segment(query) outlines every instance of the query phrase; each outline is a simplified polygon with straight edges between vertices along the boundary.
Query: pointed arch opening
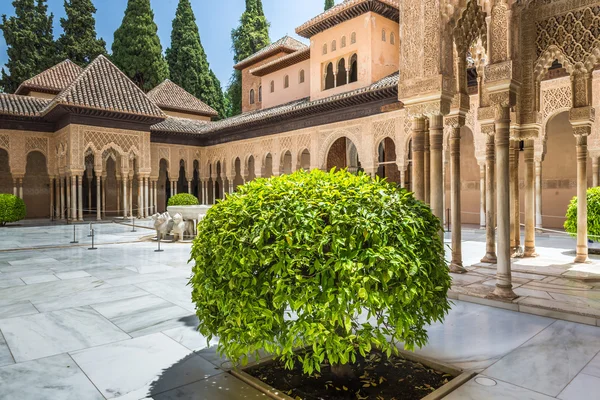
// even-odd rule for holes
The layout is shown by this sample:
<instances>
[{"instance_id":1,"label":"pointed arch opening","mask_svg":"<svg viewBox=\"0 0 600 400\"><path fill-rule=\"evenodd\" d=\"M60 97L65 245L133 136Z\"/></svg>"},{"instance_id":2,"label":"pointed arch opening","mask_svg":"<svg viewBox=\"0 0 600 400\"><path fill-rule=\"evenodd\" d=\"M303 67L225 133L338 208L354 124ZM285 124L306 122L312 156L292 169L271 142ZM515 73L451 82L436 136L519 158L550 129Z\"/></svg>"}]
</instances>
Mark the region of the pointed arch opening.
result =
<instances>
[{"instance_id":1,"label":"pointed arch opening","mask_svg":"<svg viewBox=\"0 0 600 400\"><path fill-rule=\"evenodd\" d=\"M338 87L341 86L345 85L347 83L347 79L346 60L343 58L338 61L337 69L338 69L336 81Z\"/></svg>"},{"instance_id":2,"label":"pointed arch opening","mask_svg":"<svg viewBox=\"0 0 600 400\"><path fill-rule=\"evenodd\" d=\"M349 79L349 83L353 83L358 81L358 77L357 54L353 54L350 59L349 68L350 68Z\"/></svg>"},{"instance_id":3,"label":"pointed arch opening","mask_svg":"<svg viewBox=\"0 0 600 400\"><path fill-rule=\"evenodd\" d=\"M325 76L325 80L324 89L326 90L331 89L335 87L335 81L333 63L330 62L326 67Z\"/></svg>"}]
</instances>

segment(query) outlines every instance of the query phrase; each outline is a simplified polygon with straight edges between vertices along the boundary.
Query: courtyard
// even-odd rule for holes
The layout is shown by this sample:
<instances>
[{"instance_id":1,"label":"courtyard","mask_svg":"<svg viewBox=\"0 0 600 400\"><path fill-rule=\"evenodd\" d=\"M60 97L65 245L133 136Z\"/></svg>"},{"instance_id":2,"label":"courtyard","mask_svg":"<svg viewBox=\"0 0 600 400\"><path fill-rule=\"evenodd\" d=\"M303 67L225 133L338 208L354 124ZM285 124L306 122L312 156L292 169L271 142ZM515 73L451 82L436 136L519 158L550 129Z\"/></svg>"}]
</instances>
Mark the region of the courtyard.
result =
<instances>
[{"instance_id":1,"label":"courtyard","mask_svg":"<svg viewBox=\"0 0 600 400\"><path fill-rule=\"evenodd\" d=\"M164 252L155 252L158 243L151 241L150 221L144 221L133 230L131 225L112 223L94 225L96 250L87 250L91 245L88 225L76 225L77 244L69 244L73 239L73 226L13 227L0 230L0 399L215 399L239 399L266 398L263 394L228 373L229 363L218 356L215 349L216 341L209 343L196 330L198 324L188 285L190 243L163 243ZM538 273L515 272L515 292L521 296L515 303L496 303L471 295L494 280L485 267L473 268L465 275L453 275L455 281L450 296L471 301L453 300L453 308L444 323L428 327L430 342L419 354L467 371L474 371L478 374L446 399L600 399L600 328L590 323L590 317L600 309L600 284L557 277L558 271L538 265ZM555 264L571 258L574 240L563 236L538 235L538 249L553 256ZM485 247L485 233L465 226L463 230L465 265L477 264ZM538 307L536 315L518 311L518 302L546 299L572 308L571 313L549 311ZM493 305L474 304L478 301Z\"/></svg>"}]
</instances>

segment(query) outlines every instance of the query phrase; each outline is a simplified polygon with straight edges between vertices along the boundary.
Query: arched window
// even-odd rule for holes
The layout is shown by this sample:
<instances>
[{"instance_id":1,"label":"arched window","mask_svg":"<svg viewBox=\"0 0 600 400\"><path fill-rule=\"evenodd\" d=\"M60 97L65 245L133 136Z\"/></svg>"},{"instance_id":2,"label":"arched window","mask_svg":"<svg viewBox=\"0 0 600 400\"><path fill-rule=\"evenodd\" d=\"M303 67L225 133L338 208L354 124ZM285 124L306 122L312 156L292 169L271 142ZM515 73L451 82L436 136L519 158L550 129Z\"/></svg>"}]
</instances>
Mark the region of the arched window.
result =
<instances>
[{"instance_id":1,"label":"arched window","mask_svg":"<svg viewBox=\"0 0 600 400\"><path fill-rule=\"evenodd\" d=\"M261 102L262 102L262 86L259 86L258 93L258 101Z\"/></svg>"},{"instance_id":2,"label":"arched window","mask_svg":"<svg viewBox=\"0 0 600 400\"><path fill-rule=\"evenodd\" d=\"M301 84L305 82L305 71L303 70L302 69L299 73L299 83Z\"/></svg>"},{"instance_id":3,"label":"arched window","mask_svg":"<svg viewBox=\"0 0 600 400\"><path fill-rule=\"evenodd\" d=\"M284 78L284 88L288 88L289 86L289 77L287 74Z\"/></svg>"},{"instance_id":4,"label":"arched window","mask_svg":"<svg viewBox=\"0 0 600 400\"><path fill-rule=\"evenodd\" d=\"M322 53L323 55L327 54L328 50L327 52L327 44L325 44L323 45L323 49Z\"/></svg>"},{"instance_id":5,"label":"arched window","mask_svg":"<svg viewBox=\"0 0 600 400\"><path fill-rule=\"evenodd\" d=\"M343 58L339 60L337 67L338 69L336 82L337 86L341 86L346 84L347 82L347 78L346 63L344 58Z\"/></svg>"},{"instance_id":6,"label":"arched window","mask_svg":"<svg viewBox=\"0 0 600 400\"><path fill-rule=\"evenodd\" d=\"M356 32L353 32L351 35L351 44L355 44L356 42Z\"/></svg>"},{"instance_id":7,"label":"arched window","mask_svg":"<svg viewBox=\"0 0 600 400\"><path fill-rule=\"evenodd\" d=\"M395 44L395 35L392 31L392 33L390 33L390 44L393 44L391 45Z\"/></svg>"},{"instance_id":8,"label":"arched window","mask_svg":"<svg viewBox=\"0 0 600 400\"><path fill-rule=\"evenodd\" d=\"M347 47L346 46L346 36L343 36L341 39L341 48Z\"/></svg>"},{"instance_id":9,"label":"arched window","mask_svg":"<svg viewBox=\"0 0 600 400\"><path fill-rule=\"evenodd\" d=\"M350 67L349 79L349 83L357 82L357 74L358 76L357 69L357 56L355 53L350 59L349 67Z\"/></svg>"},{"instance_id":10,"label":"arched window","mask_svg":"<svg viewBox=\"0 0 600 400\"><path fill-rule=\"evenodd\" d=\"M250 104L255 104L255 93L254 89L251 89L250 92Z\"/></svg>"},{"instance_id":11,"label":"arched window","mask_svg":"<svg viewBox=\"0 0 600 400\"><path fill-rule=\"evenodd\" d=\"M382 31L382 41L385 42L386 42L386 31L384 28Z\"/></svg>"},{"instance_id":12,"label":"arched window","mask_svg":"<svg viewBox=\"0 0 600 400\"><path fill-rule=\"evenodd\" d=\"M275 89L275 85L274 81L271 81L270 84L270 92L273 93L274 93Z\"/></svg>"},{"instance_id":13,"label":"arched window","mask_svg":"<svg viewBox=\"0 0 600 400\"><path fill-rule=\"evenodd\" d=\"M332 53L334 51L336 51L337 47L336 40L333 40L331 45L331 49Z\"/></svg>"},{"instance_id":14,"label":"arched window","mask_svg":"<svg viewBox=\"0 0 600 400\"><path fill-rule=\"evenodd\" d=\"M326 68L325 75L325 90L329 89L334 88L335 84L334 74L333 65L332 63L329 63Z\"/></svg>"}]
</instances>

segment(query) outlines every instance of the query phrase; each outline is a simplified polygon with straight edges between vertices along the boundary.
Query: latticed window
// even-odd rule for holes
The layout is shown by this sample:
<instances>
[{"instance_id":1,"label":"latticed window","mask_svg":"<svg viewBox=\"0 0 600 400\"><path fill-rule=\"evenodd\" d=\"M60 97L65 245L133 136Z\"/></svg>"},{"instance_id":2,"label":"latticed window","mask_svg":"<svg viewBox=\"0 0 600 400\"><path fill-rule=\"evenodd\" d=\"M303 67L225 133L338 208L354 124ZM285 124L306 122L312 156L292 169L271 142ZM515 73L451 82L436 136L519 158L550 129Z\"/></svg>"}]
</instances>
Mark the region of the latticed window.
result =
<instances>
[{"instance_id":1,"label":"latticed window","mask_svg":"<svg viewBox=\"0 0 600 400\"><path fill-rule=\"evenodd\" d=\"M337 46L335 39L332 43L331 48L332 53L334 51L336 51L337 47Z\"/></svg>"},{"instance_id":2,"label":"latticed window","mask_svg":"<svg viewBox=\"0 0 600 400\"><path fill-rule=\"evenodd\" d=\"M341 39L341 48L347 47L346 46L346 36L343 36Z\"/></svg>"},{"instance_id":3,"label":"latticed window","mask_svg":"<svg viewBox=\"0 0 600 400\"><path fill-rule=\"evenodd\" d=\"M254 89L251 89L250 92L250 104L255 104L255 93Z\"/></svg>"},{"instance_id":4,"label":"latticed window","mask_svg":"<svg viewBox=\"0 0 600 400\"><path fill-rule=\"evenodd\" d=\"M356 42L356 32L353 32L351 35L351 44L355 44Z\"/></svg>"},{"instance_id":5,"label":"latticed window","mask_svg":"<svg viewBox=\"0 0 600 400\"><path fill-rule=\"evenodd\" d=\"M305 82L305 71L303 70L301 70L299 74L299 83L301 84Z\"/></svg>"}]
</instances>

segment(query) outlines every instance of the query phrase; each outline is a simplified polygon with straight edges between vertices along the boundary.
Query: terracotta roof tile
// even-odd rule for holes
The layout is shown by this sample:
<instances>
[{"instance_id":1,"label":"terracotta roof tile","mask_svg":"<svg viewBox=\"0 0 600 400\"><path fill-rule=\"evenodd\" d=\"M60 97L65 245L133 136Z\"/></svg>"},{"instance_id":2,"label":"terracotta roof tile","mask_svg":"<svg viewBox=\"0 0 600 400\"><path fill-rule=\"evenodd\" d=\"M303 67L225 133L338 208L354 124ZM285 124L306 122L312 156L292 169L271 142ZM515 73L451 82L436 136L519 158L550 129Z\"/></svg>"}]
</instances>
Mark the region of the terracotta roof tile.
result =
<instances>
[{"instance_id":1,"label":"terracotta roof tile","mask_svg":"<svg viewBox=\"0 0 600 400\"><path fill-rule=\"evenodd\" d=\"M291 53L300 50L307 48L308 46L297 40L287 35L282 38L241 61L233 67L240 70L255 63L267 58L276 53L281 52Z\"/></svg>"},{"instance_id":2,"label":"terracotta roof tile","mask_svg":"<svg viewBox=\"0 0 600 400\"><path fill-rule=\"evenodd\" d=\"M305 61L310 59L310 48L306 46L306 48L276 59L269 62L256 68L249 70L250 74L261 77L284 68L294 65L300 62Z\"/></svg>"},{"instance_id":3,"label":"terracotta roof tile","mask_svg":"<svg viewBox=\"0 0 600 400\"><path fill-rule=\"evenodd\" d=\"M34 97L10 94L2 94L0 96L0 114L4 115L25 116L32 117L39 116L41 111L52 101L48 99L42 99Z\"/></svg>"},{"instance_id":4,"label":"terracotta roof tile","mask_svg":"<svg viewBox=\"0 0 600 400\"><path fill-rule=\"evenodd\" d=\"M332 27L340 23L358 16L367 12L372 11L398 22L399 15L399 0L345 0L345 1L333 7L296 28L296 33L302 37L309 38L316 34ZM405 0L408 1L416 1L414 0Z\"/></svg>"},{"instance_id":5,"label":"terracotta roof tile","mask_svg":"<svg viewBox=\"0 0 600 400\"><path fill-rule=\"evenodd\" d=\"M158 106L148 98L144 92L140 89L122 72L104 56L100 55L84 69L82 73L65 89L59 95L55 97L45 111L49 111L57 105L63 105L129 114L150 117L167 117Z\"/></svg>"},{"instance_id":6,"label":"terracotta roof tile","mask_svg":"<svg viewBox=\"0 0 600 400\"><path fill-rule=\"evenodd\" d=\"M206 116L217 116L218 114L215 110L178 85L167 79L162 83L148 93L147 96L158 105L161 109L165 109L186 112Z\"/></svg>"},{"instance_id":7,"label":"terracotta roof tile","mask_svg":"<svg viewBox=\"0 0 600 400\"><path fill-rule=\"evenodd\" d=\"M184 118L174 117L168 117L167 119L159 123L152 126L150 131L170 132L175 133L179 133L196 134L201 132L205 129L210 122Z\"/></svg>"},{"instance_id":8,"label":"terracotta roof tile","mask_svg":"<svg viewBox=\"0 0 600 400\"><path fill-rule=\"evenodd\" d=\"M64 61L23 82L16 91L15 94L26 94L30 91L51 92L49 93L57 94L71 84L83 70L80 66L67 59Z\"/></svg>"}]
</instances>

